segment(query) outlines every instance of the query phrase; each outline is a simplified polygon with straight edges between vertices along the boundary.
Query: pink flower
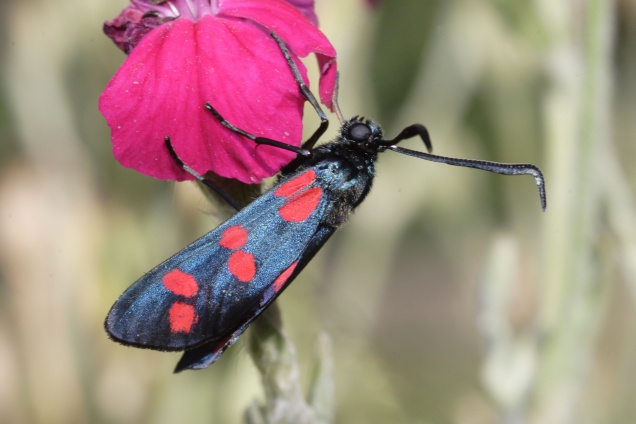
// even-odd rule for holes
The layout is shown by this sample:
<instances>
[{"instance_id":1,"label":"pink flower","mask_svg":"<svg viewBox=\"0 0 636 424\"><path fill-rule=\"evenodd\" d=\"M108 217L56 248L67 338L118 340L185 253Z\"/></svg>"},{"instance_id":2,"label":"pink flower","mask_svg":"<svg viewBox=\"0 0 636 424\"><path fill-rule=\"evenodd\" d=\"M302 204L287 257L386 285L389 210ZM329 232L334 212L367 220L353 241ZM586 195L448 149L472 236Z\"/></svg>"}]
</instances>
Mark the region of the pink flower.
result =
<instances>
[{"instance_id":1,"label":"pink flower","mask_svg":"<svg viewBox=\"0 0 636 424\"><path fill-rule=\"evenodd\" d=\"M285 41L306 82L306 70L298 58L316 53L321 75L319 91L322 102L330 108L336 73L335 51L327 39L293 4L306 7L313 4L311 0L193 0L134 0L114 21L105 24L105 31L129 56L100 96L99 107L111 129L114 154L121 164L156 178L182 180L192 178L176 165L165 147L164 138L169 135L176 152L184 162L203 175L208 171L247 183L256 183L276 173L295 156L277 147L261 146L224 128L204 107L208 101L230 122L251 133L297 146L301 143L304 99L278 46L268 32L274 31Z\"/></svg>"}]
</instances>

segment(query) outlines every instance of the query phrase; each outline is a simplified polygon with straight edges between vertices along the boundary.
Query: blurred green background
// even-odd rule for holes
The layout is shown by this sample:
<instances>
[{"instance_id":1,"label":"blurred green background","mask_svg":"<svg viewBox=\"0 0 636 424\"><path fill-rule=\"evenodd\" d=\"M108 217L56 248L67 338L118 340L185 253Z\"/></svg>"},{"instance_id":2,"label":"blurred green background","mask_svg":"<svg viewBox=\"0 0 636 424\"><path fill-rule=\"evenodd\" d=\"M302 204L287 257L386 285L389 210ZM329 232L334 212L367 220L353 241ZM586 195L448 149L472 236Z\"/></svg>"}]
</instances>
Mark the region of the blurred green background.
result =
<instances>
[{"instance_id":1,"label":"blurred green background","mask_svg":"<svg viewBox=\"0 0 636 424\"><path fill-rule=\"evenodd\" d=\"M336 420L343 423L636 423L636 205L633 198L636 185L636 3L632 0L450 0L446 1L386 0L374 11L360 1L317 0L321 26L339 51L341 106L345 115L362 114L379 120L390 137L406 125L419 121L429 128L437 154L497 161L534 163L543 169L548 185L548 211L542 214L531 177L506 177L429 163L389 152L381 156L374 190L346 227L338 233L279 300L285 327L298 352L303 384L308 385L317 336L326 331L334 344ZM241 423L247 405L263 396L260 378L244 348L247 334L212 367L201 372L170 373L180 355L126 348L107 340L101 323L116 297L140 275L219 223L220 216L193 185L157 181L121 167L112 157L108 129L96 106L98 95L125 57L101 32L102 22L117 15L127 2L86 0L7 0L0 5L0 423ZM315 128L315 118L307 108L307 133ZM404 146L421 149L414 140Z\"/></svg>"}]
</instances>

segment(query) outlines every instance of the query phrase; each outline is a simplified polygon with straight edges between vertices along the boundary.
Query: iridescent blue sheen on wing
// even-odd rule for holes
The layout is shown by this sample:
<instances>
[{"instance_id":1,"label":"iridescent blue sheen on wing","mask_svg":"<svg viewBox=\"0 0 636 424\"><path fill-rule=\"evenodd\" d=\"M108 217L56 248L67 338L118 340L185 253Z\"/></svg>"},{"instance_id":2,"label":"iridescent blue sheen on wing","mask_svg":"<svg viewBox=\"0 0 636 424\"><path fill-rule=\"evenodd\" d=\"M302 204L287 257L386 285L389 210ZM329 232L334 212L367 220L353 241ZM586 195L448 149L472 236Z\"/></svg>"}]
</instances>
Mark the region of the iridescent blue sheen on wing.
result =
<instances>
[{"instance_id":1,"label":"iridescent blue sheen on wing","mask_svg":"<svg viewBox=\"0 0 636 424\"><path fill-rule=\"evenodd\" d=\"M106 328L112 338L125 344L164 350L183 350L207 343L219 343L230 337L273 299L272 286L278 277L302 256L319 226L330 200L323 194L305 219L300 222L289 222L281 217L279 210L294 199L315 188L319 188L317 180L313 182L288 196L274 195L276 189L285 183L279 184L236 214L224 223L149 272L132 285L116 302L106 319ZM167 289L163 281L166 275L175 270L192 276L199 286L198 292L191 299ZM247 282L241 282L228 266L231 256L239 250L253 256L256 269L254 276ZM191 331L174 331L171 320L171 311L176 303L193 306L196 316L190 319ZM220 243L225 230L238 225L247 230L247 241L238 249L222 247Z\"/></svg>"}]
</instances>

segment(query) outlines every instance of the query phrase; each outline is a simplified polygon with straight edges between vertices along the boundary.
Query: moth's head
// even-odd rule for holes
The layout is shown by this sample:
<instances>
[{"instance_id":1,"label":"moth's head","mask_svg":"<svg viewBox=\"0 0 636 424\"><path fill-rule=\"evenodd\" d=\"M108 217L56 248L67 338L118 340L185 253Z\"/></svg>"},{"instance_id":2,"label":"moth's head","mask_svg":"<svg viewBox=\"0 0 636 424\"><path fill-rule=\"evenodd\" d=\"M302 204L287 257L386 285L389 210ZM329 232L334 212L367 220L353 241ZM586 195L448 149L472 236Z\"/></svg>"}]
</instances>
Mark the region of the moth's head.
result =
<instances>
[{"instance_id":1,"label":"moth's head","mask_svg":"<svg viewBox=\"0 0 636 424\"><path fill-rule=\"evenodd\" d=\"M377 151L384 140L382 128L375 122L359 116L355 116L343 124L341 128L341 138L345 141L353 144L367 151Z\"/></svg>"}]
</instances>

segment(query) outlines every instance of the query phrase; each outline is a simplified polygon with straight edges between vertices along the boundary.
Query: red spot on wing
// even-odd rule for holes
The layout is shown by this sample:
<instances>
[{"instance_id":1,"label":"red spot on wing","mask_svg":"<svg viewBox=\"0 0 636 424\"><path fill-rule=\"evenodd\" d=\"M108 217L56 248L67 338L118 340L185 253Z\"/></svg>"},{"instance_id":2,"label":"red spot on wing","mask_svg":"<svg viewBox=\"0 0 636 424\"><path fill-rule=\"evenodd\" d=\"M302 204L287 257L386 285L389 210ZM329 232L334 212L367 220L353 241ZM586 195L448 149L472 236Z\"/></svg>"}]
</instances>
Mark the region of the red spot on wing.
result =
<instances>
[{"instance_id":1,"label":"red spot on wing","mask_svg":"<svg viewBox=\"0 0 636 424\"><path fill-rule=\"evenodd\" d=\"M322 189L319 187L315 187L308 190L284 204L279 210L279 214L283 220L291 222L301 222L307 219L309 216L315 209L319 202L322 195Z\"/></svg>"},{"instance_id":2,"label":"red spot on wing","mask_svg":"<svg viewBox=\"0 0 636 424\"><path fill-rule=\"evenodd\" d=\"M235 250L241 248L247 243L248 233L246 229L240 225L236 225L228 228L222 233L221 239L219 243L222 247Z\"/></svg>"},{"instance_id":3,"label":"red spot on wing","mask_svg":"<svg viewBox=\"0 0 636 424\"><path fill-rule=\"evenodd\" d=\"M238 250L240 251L233 252L228 261L228 266L230 273L236 277L240 282L250 282L256 273L256 266L253 254Z\"/></svg>"},{"instance_id":4,"label":"red spot on wing","mask_svg":"<svg viewBox=\"0 0 636 424\"><path fill-rule=\"evenodd\" d=\"M195 278L191 275L177 269L174 269L165 275L162 281L165 288L177 295L187 297L193 297L197 292L199 288Z\"/></svg>"},{"instance_id":5,"label":"red spot on wing","mask_svg":"<svg viewBox=\"0 0 636 424\"><path fill-rule=\"evenodd\" d=\"M191 330L193 325L198 321L198 317L195 312L194 306L179 302L175 302L169 310L169 322L172 333L181 332L189 333Z\"/></svg>"},{"instance_id":6,"label":"red spot on wing","mask_svg":"<svg viewBox=\"0 0 636 424\"><path fill-rule=\"evenodd\" d=\"M279 187L274 193L275 195L280 196L287 197L310 185L316 179L316 175L314 170L310 169L302 174L288 181Z\"/></svg>"},{"instance_id":7,"label":"red spot on wing","mask_svg":"<svg viewBox=\"0 0 636 424\"><path fill-rule=\"evenodd\" d=\"M277 293L280 291L284 284L289 278L293 272L299 261L295 261L297 262L292 263L289 267L278 276L274 282L272 287L275 293Z\"/></svg>"}]
</instances>

